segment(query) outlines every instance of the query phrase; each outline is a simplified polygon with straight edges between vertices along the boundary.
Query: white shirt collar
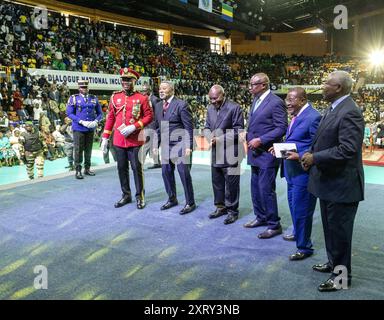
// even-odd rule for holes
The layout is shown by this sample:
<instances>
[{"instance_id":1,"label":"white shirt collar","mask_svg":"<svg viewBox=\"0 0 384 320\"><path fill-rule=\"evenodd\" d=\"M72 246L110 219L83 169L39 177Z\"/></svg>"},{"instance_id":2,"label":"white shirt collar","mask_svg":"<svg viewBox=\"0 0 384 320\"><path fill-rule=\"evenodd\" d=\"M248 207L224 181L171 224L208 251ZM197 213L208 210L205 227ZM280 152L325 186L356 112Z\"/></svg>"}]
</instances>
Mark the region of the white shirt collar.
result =
<instances>
[{"instance_id":1,"label":"white shirt collar","mask_svg":"<svg viewBox=\"0 0 384 320\"><path fill-rule=\"evenodd\" d=\"M333 110L342 102L351 95L348 95L350 94L343 96L338 99L332 103L332 110Z\"/></svg>"},{"instance_id":2,"label":"white shirt collar","mask_svg":"<svg viewBox=\"0 0 384 320\"><path fill-rule=\"evenodd\" d=\"M297 115L295 116L297 117L307 108L309 107L309 103L306 103L301 109Z\"/></svg>"},{"instance_id":3,"label":"white shirt collar","mask_svg":"<svg viewBox=\"0 0 384 320\"><path fill-rule=\"evenodd\" d=\"M271 90L269 89L261 95L258 99L258 101L259 99L261 104L265 98L270 94Z\"/></svg>"},{"instance_id":4,"label":"white shirt collar","mask_svg":"<svg viewBox=\"0 0 384 320\"><path fill-rule=\"evenodd\" d=\"M168 104L170 104L174 97L174 95L173 95L167 100Z\"/></svg>"}]
</instances>

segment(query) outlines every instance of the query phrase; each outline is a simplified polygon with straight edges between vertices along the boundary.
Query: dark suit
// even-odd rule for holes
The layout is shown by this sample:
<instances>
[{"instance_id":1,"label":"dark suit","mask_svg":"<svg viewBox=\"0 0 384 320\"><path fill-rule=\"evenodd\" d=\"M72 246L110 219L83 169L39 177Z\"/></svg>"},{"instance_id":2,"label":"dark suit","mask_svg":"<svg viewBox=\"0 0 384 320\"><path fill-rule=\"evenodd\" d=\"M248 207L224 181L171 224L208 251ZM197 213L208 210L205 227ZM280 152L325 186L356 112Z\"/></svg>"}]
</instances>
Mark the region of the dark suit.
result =
<instances>
[{"instance_id":1,"label":"dark suit","mask_svg":"<svg viewBox=\"0 0 384 320\"><path fill-rule=\"evenodd\" d=\"M186 102L175 97L174 96L165 113L163 111L163 102L159 102L155 107L156 129L157 127L159 141L161 145L161 152L162 174L165 188L170 200L176 199L176 187L174 171L176 165L184 189L186 204L191 205L195 203L192 179L190 174L191 164L191 156L187 158L185 155L185 149L193 149L193 125L192 114L190 108Z\"/></svg>"},{"instance_id":2,"label":"dark suit","mask_svg":"<svg viewBox=\"0 0 384 320\"><path fill-rule=\"evenodd\" d=\"M287 113L285 104L280 98L270 92L259 106L255 112L253 112L253 107L257 98L255 98L251 108L248 122L247 143L255 138L261 138L262 146L255 150L248 149L248 164L252 167L251 190L254 213L259 221L268 223L268 229L276 229L280 228L276 196L276 185L275 180L278 169L279 161L267 150L275 143L281 142L284 135L287 129Z\"/></svg>"},{"instance_id":3,"label":"dark suit","mask_svg":"<svg viewBox=\"0 0 384 320\"><path fill-rule=\"evenodd\" d=\"M364 200L364 177L362 161L362 146L364 131L364 120L361 112L351 97L346 97L333 111L328 113L321 121L311 149L314 160L314 165L310 170L308 189L311 193L320 199L321 210L327 255L332 268L341 265L346 266L350 276L351 270L351 249L353 225L359 201Z\"/></svg>"},{"instance_id":4,"label":"dark suit","mask_svg":"<svg viewBox=\"0 0 384 320\"><path fill-rule=\"evenodd\" d=\"M289 160L284 160L282 172L287 181L288 201L293 223L294 230L293 234L295 235L298 251L307 254L313 254L311 238L312 224L313 215L316 204L316 199L307 189L309 176L308 172L303 170L299 161ZM310 149L320 121L321 117L320 113L314 109L310 105L300 113L296 118L291 127L287 130L285 143L295 143L300 158Z\"/></svg>"},{"instance_id":5,"label":"dark suit","mask_svg":"<svg viewBox=\"0 0 384 320\"><path fill-rule=\"evenodd\" d=\"M218 111L215 106L211 105L208 108L207 116L204 133L209 142L211 137L216 137L216 145L212 146L212 161L211 166L212 178L212 182L214 194L214 204L219 207L225 207L229 213L238 214L240 191L240 167L244 154L243 146L238 140L238 134L239 130L244 129L244 120L241 108L238 104L226 99Z\"/></svg>"}]
</instances>

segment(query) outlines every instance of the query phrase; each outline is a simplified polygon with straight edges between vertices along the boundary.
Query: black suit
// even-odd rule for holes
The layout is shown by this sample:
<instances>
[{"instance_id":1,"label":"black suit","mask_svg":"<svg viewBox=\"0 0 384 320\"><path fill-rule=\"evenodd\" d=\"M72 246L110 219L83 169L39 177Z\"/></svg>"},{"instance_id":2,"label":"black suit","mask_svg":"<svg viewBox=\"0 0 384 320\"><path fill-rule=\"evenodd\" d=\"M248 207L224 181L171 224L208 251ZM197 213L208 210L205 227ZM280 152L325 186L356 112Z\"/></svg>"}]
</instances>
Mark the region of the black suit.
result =
<instances>
[{"instance_id":1,"label":"black suit","mask_svg":"<svg viewBox=\"0 0 384 320\"><path fill-rule=\"evenodd\" d=\"M228 100L225 100L219 110L211 104L208 108L207 117L204 132L205 137L210 141L212 137L216 137L216 144L212 146L212 162L211 166L212 176L212 183L214 194L214 204L218 207L225 207L229 213L238 214L240 191L240 168L241 162L244 157L244 151L242 143L239 147L238 135L239 131L244 129L244 120L241 108L238 104Z\"/></svg>"},{"instance_id":2,"label":"black suit","mask_svg":"<svg viewBox=\"0 0 384 320\"><path fill-rule=\"evenodd\" d=\"M353 225L359 202L364 199L364 177L362 161L362 147L364 131L364 121L361 111L351 97L346 97L332 112L327 112L321 121L311 149L314 159L314 165L310 171L308 191L320 199L321 210L324 232L326 249L330 266L334 268L339 265L346 266L350 276L351 272L351 252Z\"/></svg>"},{"instance_id":3,"label":"black suit","mask_svg":"<svg viewBox=\"0 0 384 320\"><path fill-rule=\"evenodd\" d=\"M187 158L185 155L185 149L193 149L193 122L191 109L186 102L175 97L174 96L165 113L163 111L163 101L159 102L155 107L155 113L156 127L161 148L162 175L166 191L170 200L176 199L176 186L174 173L176 164L184 190L186 202L187 205L195 204L192 180L190 173L191 165L191 156Z\"/></svg>"}]
</instances>

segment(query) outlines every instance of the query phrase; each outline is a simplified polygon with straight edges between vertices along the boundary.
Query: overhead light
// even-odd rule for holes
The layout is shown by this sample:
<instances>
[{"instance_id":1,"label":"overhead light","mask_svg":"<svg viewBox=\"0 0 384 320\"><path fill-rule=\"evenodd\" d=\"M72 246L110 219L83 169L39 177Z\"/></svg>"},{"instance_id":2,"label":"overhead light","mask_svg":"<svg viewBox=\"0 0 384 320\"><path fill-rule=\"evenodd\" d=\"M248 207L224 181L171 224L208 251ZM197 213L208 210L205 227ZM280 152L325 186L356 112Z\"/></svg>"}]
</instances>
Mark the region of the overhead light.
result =
<instances>
[{"instance_id":1,"label":"overhead light","mask_svg":"<svg viewBox=\"0 0 384 320\"><path fill-rule=\"evenodd\" d=\"M295 28L288 24L284 22L282 22L282 24L294 30Z\"/></svg>"},{"instance_id":2,"label":"overhead light","mask_svg":"<svg viewBox=\"0 0 384 320\"><path fill-rule=\"evenodd\" d=\"M295 20L300 20L307 19L311 17L312 17L312 15L308 13L308 14L303 15L296 17L295 16Z\"/></svg>"},{"instance_id":3,"label":"overhead light","mask_svg":"<svg viewBox=\"0 0 384 320\"><path fill-rule=\"evenodd\" d=\"M325 32L319 28L317 28L307 31L306 31L302 33L309 34L320 34Z\"/></svg>"},{"instance_id":4,"label":"overhead light","mask_svg":"<svg viewBox=\"0 0 384 320\"><path fill-rule=\"evenodd\" d=\"M369 56L370 61L373 66L379 67L384 65L384 51L383 49L381 50L377 50L370 53Z\"/></svg>"}]
</instances>

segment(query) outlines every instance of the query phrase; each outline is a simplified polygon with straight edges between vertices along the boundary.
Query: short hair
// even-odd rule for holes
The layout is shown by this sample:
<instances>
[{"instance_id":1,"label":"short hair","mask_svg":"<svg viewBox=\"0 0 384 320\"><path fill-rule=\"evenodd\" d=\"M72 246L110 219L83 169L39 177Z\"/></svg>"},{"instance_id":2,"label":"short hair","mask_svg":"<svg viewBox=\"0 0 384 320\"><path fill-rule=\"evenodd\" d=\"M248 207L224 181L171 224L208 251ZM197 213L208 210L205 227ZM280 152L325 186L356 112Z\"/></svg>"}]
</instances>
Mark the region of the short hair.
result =
<instances>
[{"instance_id":1,"label":"short hair","mask_svg":"<svg viewBox=\"0 0 384 320\"><path fill-rule=\"evenodd\" d=\"M338 70L333 72L329 75L329 76L337 81L341 86L343 90L343 93L349 94L352 90L353 82L351 75L348 72L340 70Z\"/></svg>"},{"instance_id":2,"label":"short hair","mask_svg":"<svg viewBox=\"0 0 384 320\"><path fill-rule=\"evenodd\" d=\"M270 84L270 80L267 74L263 73L256 73L256 74L252 76L252 78L257 76L258 77L263 79L263 80L266 84Z\"/></svg>"},{"instance_id":3,"label":"short hair","mask_svg":"<svg viewBox=\"0 0 384 320\"><path fill-rule=\"evenodd\" d=\"M295 87L290 89L289 88L288 92L293 92L293 91L297 92L298 96L305 99L306 101L307 99L307 95L306 90L302 87Z\"/></svg>"},{"instance_id":4,"label":"short hair","mask_svg":"<svg viewBox=\"0 0 384 320\"><path fill-rule=\"evenodd\" d=\"M168 84L173 92L175 91L175 89L174 84L170 81L162 81L160 85L163 84Z\"/></svg>"}]
</instances>

